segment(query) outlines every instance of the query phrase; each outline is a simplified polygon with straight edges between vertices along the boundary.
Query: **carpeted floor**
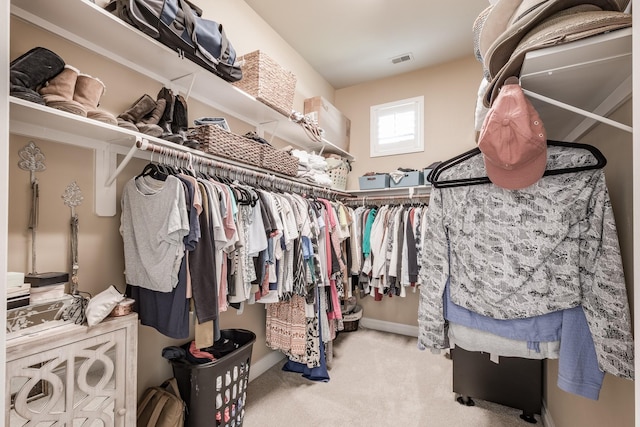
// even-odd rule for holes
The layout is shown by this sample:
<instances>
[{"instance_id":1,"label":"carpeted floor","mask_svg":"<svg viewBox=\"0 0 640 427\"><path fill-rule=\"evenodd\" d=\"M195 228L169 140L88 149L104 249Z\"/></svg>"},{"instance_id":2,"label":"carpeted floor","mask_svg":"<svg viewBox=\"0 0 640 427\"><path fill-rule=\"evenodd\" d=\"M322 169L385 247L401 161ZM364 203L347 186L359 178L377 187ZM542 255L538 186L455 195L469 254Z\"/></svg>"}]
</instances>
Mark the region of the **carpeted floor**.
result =
<instances>
[{"instance_id":1,"label":"carpeted floor","mask_svg":"<svg viewBox=\"0 0 640 427\"><path fill-rule=\"evenodd\" d=\"M340 333L334 343L333 359L329 367L330 382L325 383L309 381L297 373L282 371L283 360L250 383L248 389L246 412L243 427L313 427L317 426L350 427L506 427L515 426L528 427L535 425L519 419L522 411L474 398L475 406L469 407L457 403L452 388L452 362L444 356L417 350L417 338L360 328L356 331ZM536 414L537 426L541 426L540 416Z\"/></svg>"}]
</instances>

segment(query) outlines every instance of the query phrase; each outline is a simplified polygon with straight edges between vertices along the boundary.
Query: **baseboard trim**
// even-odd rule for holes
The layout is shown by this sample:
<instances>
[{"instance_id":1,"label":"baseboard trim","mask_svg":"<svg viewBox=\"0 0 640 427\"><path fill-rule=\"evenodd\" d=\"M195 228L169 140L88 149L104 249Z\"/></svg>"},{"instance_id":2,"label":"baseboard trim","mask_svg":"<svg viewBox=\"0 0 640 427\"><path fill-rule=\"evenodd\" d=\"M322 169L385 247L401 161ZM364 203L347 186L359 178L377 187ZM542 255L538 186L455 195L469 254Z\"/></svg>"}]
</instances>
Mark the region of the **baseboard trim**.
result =
<instances>
[{"instance_id":1,"label":"baseboard trim","mask_svg":"<svg viewBox=\"0 0 640 427\"><path fill-rule=\"evenodd\" d=\"M281 352L277 351L273 351L256 362L251 364L249 375L249 382L258 377L285 358L285 354Z\"/></svg>"},{"instance_id":2,"label":"baseboard trim","mask_svg":"<svg viewBox=\"0 0 640 427\"><path fill-rule=\"evenodd\" d=\"M542 411L541 417L542 423L544 427L555 427L554 423L548 410L547 411L546 403L544 400L542 403Z\"/></svg>"},{"instance_id":3,"label":"baseboard trim","mask_svg":"<svg viewBox=\"0 0 640 427\"><path fill-rule=\"evenodd\" d=\"M369 318L364 317L359 320L359 324L364 328L399 334L414 337L418 337L418 327L409 325Z\"/></svg>"}]
</instances>

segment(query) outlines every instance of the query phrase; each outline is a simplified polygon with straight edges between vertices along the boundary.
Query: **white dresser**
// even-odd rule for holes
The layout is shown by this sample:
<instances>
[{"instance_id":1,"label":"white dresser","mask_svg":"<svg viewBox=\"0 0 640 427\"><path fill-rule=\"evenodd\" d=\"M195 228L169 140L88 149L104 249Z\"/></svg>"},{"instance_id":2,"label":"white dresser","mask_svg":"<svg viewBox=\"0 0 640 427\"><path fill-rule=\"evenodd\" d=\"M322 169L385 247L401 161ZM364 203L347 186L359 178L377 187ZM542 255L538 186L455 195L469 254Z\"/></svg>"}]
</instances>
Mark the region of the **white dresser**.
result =
<instances>
[{"instance_id":1,"label":"white dresser","mask_svg":"<svg viewBox=\"0 0 640 427\"><path fill-rule=\"evenodd\" d=\"M35 425L94 426L135 426L136 421L137 381L137 314L133 313L122 317L110 317L98 325L91 327L70 324L11 339L6 344L5 426Z\"/></svg>"}]
</instances>

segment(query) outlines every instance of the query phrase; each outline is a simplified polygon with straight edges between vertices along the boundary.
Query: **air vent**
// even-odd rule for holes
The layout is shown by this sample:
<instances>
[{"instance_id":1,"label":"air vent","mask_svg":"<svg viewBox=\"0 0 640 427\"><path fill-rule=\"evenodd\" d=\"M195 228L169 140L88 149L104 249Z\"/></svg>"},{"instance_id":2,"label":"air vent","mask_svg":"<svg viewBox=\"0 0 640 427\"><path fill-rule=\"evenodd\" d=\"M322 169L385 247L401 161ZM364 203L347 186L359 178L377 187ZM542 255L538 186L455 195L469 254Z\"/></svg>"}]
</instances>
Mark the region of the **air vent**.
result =
<instances>
[{"instance_id":1,"label":"air vent","mask_svg":"<svg viewBox=\"0 0 640 427\"><path fill-rule=\"evenodd\" d=\"M411 53L407 53L393 58L392 57L391 62L394 64L396 64L409 61L413 59L413 55Z\"/></svg>"}]
</instances>

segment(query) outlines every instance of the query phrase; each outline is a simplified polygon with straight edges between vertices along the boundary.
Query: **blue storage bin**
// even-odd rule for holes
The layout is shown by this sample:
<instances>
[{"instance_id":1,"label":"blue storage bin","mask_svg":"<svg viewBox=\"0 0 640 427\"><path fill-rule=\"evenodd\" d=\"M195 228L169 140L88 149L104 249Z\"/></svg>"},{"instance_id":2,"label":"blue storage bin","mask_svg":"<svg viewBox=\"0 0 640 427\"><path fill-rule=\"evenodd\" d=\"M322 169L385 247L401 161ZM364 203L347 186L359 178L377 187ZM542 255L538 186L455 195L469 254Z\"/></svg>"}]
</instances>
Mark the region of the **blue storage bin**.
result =
<instances>
[{"instance_id":1,"label":"blue storage bin","mask_svg":"<svg viewBox=\"0 0 640 427\"><path fill-rule=\"evenodd\" d=\"M394 180L390 180L390 188L405 187L419 186L424 184L424 177L422 171L412 171L408 172L405 172L403 177L396 183Z\"/></svg>"},{"instance_id":2,"label":"blue storage bin","mask_svg":"<svg viewBox=\"0 0 640 427\"><path fill-rule=\"evenodd\" d=\"M359 177L359 190L367 190L389 188L390 178L388 174L377 174L373 175L363 176Z\"/></svg>"}]
</instances>

